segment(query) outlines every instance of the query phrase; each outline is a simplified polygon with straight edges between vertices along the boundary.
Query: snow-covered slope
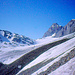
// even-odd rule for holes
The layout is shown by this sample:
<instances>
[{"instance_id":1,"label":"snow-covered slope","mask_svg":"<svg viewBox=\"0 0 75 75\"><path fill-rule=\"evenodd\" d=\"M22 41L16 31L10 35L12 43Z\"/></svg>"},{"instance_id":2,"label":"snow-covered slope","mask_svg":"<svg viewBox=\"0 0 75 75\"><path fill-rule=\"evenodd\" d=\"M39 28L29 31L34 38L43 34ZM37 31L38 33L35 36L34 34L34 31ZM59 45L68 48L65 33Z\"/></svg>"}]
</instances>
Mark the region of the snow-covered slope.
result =
<instances>
[{"instance_id":1,"label":"snow-covered slope","mask_svg":"<svg viewBox=\"0 0 75 75\"><path fill-rule=\"evenodd\" d=\"M23 45L21 46L25 45L23 46L28 45L34 44L34 40L31 39L25 36L14 33L12 33L8 31L4 30L0 30L0 34L1 40L0 39L1 42L5 41L8 46L10 45L12 46L16 46ZM7 39L7 40L6 41L6 39ZM11 43L8 43L9 42Z\"/></svg>"},{"instance_id":2,"label":"snow-covered slope","mask_svg":"<svg viewBox=\"0 0 75 75\"><path fill-rule=\"evenodd\" d=\"M59 38L54 38L51 36L47 36L49 37L40 38L42 39L37 39L35 42L35 44L42 45L49 44L47 43L53 42L57 40L59 40Z\"/></svg>"},{"instance_id":3,"label":"snow-covered slope","mask_svg":"<svg viewBox=\"0 0 75 75\"><path fill-rule=\"evenodd\" d=\"M51 43L56 42L54 41L58 41L64 39L71 39L65 42L55 46L46 51L40 55L35 59L23 68L18 74L22 75L25 74L32 75L30 74L35 75L36 75L41 73L45 71L54 63L58 61L68 53L75 48L75 33L73 33L68 35L67 35L63 37L57 38L52 37L54 36L43 37L45 38L35 40L35 44L34 45L26 46L21 47L23 46L14 47L0 48L0 62L5 63L3 64L8 64L8 65L14 61L20 58L24 55L32 51L33 51L33 50L48 44ZM18 66L21 68L21 65Z\"/></svg>"},{"instance_id":4,"label":"snow-covered slope","mask_svg":"<svg viewBox=\"0 0 75 75\"><path fill-rule=\"evenodd\" d=\"M24 74L25 74L32 75L30 74L35 75L40 74L42 72L47 70L47 68L48 68L54 63L58 61L72 50L75 48L75 37L71 39L70 40L63 43L59 45L55 46L42 54L39 56L33 61L27 65L18 73L19 75ZM50 60L53 59L52 61ZM40 64L41 64L41 65L40 66ZM42 73L42 75L43 75L43 74Z\"/></svg>"},{"instance_id":5,"label":"snow-covered slope","mask_svg":"<svg viewBox=\"0 0 75 75\"><path fill-rule=\"evenodd\" d=\"M75 75L75 57L73 58L65 64L60 67L51 73L47 75L57 75L55 74L60 75Z\"/></svg>"},{"instance_id":6,"label":"snow-covered slope","mask_svg":"<svg viewBox=\"0 0 75 75\"><path fill-rule=\"evenodd\" d=\"M70 38L74 37L75 33L73 33L68 35L67 35L63 37L58 38L54 38L51 36L45 37L41 39L38 39L36 40L34 45L27 46L23 46L13 47L9 45L4 46L4 42L3 44L0 44L1 48L0 49L0 62L4 63L5 64L10 64L11 63L23 55L26 54L31 51L42 46L56 41L66 38ZM7 47L6 48L6 46L7 46Z\"/></svg>"},{"instance_id":7,"label":"snow-covered slope","mask_svg":"<svg viewBox=\"0 0 75 75\"><path fill-rule=\"evenodd\" d=\"M9 42L9 40L8 39L4 37L0 34L0 43L5 42L3 41Z\"/></svg>"},{"instance_id":8,"label":"snow-covered slope","mask_svg":"<svg viewBox=\"0 0 75 75\"><path fill-rule=\"evenodd\" d=\"M38 39L36 40L34 45L27 46L23 46L22 48L22 46L14 47L8 46L10 47L4 48L4 44L3 47L0 48L0 62L1 62L5 64L9 64L17 59L23 55L33 50L42 46L46 44L51 43L55 41L60 40L59 38L54 38L50 36L49 37L41 38L43 39Z\"/></svg>"}]
</instances>

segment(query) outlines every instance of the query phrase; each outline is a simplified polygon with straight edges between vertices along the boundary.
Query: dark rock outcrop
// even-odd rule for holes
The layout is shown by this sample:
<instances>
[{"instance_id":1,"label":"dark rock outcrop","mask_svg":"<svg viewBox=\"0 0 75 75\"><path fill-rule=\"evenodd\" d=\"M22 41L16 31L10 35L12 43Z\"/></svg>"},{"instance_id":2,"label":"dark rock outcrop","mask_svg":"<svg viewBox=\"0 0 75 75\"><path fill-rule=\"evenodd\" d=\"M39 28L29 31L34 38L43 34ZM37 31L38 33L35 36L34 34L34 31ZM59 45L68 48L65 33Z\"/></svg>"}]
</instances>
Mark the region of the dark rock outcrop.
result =
<instances>
[{"instance_id":1,"label":"dark rock outcrop","mask_svg":"<svg viewBox=\"0 0 75 75\"><path fill-rule=\"evenodd\" d=\"M4 64L0 62L0 69Z\"/></svg>"}]
</instances>

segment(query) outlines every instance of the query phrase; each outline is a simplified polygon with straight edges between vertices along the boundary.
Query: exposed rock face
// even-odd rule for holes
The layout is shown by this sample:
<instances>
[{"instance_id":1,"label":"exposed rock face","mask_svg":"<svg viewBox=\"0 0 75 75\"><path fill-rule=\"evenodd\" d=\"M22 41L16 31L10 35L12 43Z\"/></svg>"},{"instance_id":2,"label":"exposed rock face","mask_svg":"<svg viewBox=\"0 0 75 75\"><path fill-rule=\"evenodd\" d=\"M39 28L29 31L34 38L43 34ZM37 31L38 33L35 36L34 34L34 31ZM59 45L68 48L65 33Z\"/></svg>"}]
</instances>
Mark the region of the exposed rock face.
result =
<instances>
[{"instance_id":1,"label":"exposed rock face","mask_svg":"<svg viewBox=\"0 0 75 75\"><path fill-rule=\"evenodd\" d=\"M57 24L58 23L53 23L52 25L44 35L43 37L52 36L54 34L55 34L63 28L63 27Z\"/></svg>"},{"instance_id":2,"label":"exposed rock face","mask_svg":"<svg viewBox=\"0 0 75 75\"><path fill-rule=\"evenodd\" d=\"M72 20L68 22L68 24L63 27L59 25L56 23L52 24L52 25L44 35L43 37L51 36L54 35L56 37L60 37L71 33L75 32L75 19L72 19Z\"/></svg>"},{"instance_id":3,"label":"exposed rock face","mask_svg":"<svg viewBox=\"0 0 75 75\"><path fill-rule=\"evenodd\" d=\"M9 42L5 40L1 40L4 38L8 39L10 42L14 42L19 43L26 44L30 45L28 44L33 44L35 42L33 40L27 37L17 34L15 34L5 30L0 30L0 36L1 34L0 38L1 42L4 41Z\"/></svg>"},{"instance_id":4,"label":"exposed rock face","mask_svg":"<svg viewBox=\"0 0 75 75\"><path fill-rule=\"evenodd\" d=\"M60 37L71 33L75 32L75 19L73 19L69 22L68 23L65 27L63 27L57 34L56 32L56 37Z\"/></svg>"}]
</instances>

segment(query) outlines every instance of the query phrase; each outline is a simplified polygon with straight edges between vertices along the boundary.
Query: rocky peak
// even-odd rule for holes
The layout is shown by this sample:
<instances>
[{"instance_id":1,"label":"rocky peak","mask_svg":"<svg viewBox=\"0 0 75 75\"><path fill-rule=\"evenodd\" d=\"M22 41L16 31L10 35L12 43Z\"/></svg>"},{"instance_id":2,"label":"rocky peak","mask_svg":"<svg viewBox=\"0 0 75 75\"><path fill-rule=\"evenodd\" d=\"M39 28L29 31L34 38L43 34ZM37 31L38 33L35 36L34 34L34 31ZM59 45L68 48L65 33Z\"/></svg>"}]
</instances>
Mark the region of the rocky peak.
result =
<instances>
[{"instance_id":1,"label":"rocky peak","mask_svg":"<svg viewBox=\"0 0 75 75\"><path fill-rule=\"evenodd\" d=\"M53 23L52 25L44 35L43 37L45 37L55 35L56 37L60 37L71 33L75 32L75 19L73 19L67 23L68 24L63 27L62 26L57 24L58 23Z\"/></svg>"},{"instance_id":2,"label":"rocky peak","mask_svg":"<svg viewBox=\"0 0 75 75\"><path fill-rule=\"evenodd\" d=\"M58 23L53 23L52 25L44 35L43 37L51 36L56 33L63 28L63 27L57 24Z\"/></svg>"},{"instance_id":3,"label":"rocky peak","mask_svg":"<svg viewBox=\"0 0 75 75\"><path fill-rule=\"evenodd\" d=\"M58 24L57 23L53 23L52 26L57 26Z\"/></svg>"},{"instance_id":4,"label":"rocky peak","mask_svg":"<svg viewBox=\"0 0 75 75\"><path fill-rule=\"evenodd\" d=\"M56 37L60 37L71 33L75 32L75 19L73 19L67 23L68 24L64 26L56 35Z\"/></svg>"},{"instance_id":5,"label":"rocky peak","mask_svg":"<svg viewBox=\"0 0 75 75\"><path fill-rule=\"evenodd\" d=\"M11 38L12 37L12 33L6 30L0 30L0 34L5 37L7 38Z\"/></svg>"}]
</instances>

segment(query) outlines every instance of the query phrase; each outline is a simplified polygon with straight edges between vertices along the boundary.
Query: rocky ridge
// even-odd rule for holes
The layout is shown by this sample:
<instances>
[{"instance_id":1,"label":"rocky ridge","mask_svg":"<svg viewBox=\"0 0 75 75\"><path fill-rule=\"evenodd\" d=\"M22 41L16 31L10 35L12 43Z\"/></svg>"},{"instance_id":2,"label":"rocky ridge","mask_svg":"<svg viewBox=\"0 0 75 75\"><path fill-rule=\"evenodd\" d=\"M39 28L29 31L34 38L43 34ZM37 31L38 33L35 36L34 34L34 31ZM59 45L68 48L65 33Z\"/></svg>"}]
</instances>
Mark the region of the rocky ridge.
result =
<instances>
[{"instance_id":1,"label":"rocky ridge","mask_svg":"<svg viewBox=\"0 0 75 75\"><path fill-rule=\"evenodd\" d=\"M52 24L52 25L44 35L43 37L51 36L60 37L64 36L71 33L75 32L75 19L73 19L67 23L68 24L63 27L59 25L56 23Z\"/></svg>"},{"instance_id":2,"label":"rocky ridge","mask_svg":"<svg viewBox=\"0 0 75 75\"><path fill-rule=\"evenodd\" d=\"M60 37L71 33L75 32L75 19L72 19L72 20L68 22L68 24L63 27L57 34L56 32L56 37Z\"/></svg>"},{"instance_id":3,"label":"rocky ridge","mask_svg":"<svg viewBox=\"0 0 75 75\"><path fill-rule=\"evenodd\" d=\"M0 30L0 42L5 42L3 41L8 42L10 42L12 45L13 41L15 43L25 44L29 45L30 44L34 44L34 41L31 39L25 36L14 33L12 33L8 31L4 30Z\"/></svg>"},{"instance_id":4,"label":"rocky ridge","mask_svg":"<svg viewBox=\"0 0 75 75\"><path fill-rule=\"evenodd\" d=\"M58 33L58 31L60 31L63 27L63 26L56 24L58 23L53 23L52 25L44 35L43 37L51 36L52 35Z\"/></svg>"}]
</instances>

